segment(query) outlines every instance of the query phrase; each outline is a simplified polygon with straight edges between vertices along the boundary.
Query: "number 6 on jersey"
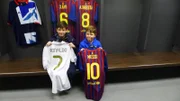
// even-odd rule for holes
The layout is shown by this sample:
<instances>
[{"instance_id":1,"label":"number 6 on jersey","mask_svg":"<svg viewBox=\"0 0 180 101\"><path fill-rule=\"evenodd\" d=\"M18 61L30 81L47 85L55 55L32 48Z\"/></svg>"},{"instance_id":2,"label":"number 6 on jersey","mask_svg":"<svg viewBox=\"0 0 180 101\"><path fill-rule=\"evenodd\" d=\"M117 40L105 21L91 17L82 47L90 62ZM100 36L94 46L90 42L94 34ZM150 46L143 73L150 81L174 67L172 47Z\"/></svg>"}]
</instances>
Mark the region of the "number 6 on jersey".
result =
<instances>
[{"instance_id":1,"label":"number 6 on jersey","mask_svg":"<svg viewBox=\"0 0 180 101\"><path fill-rule=\"evenodd\" d=\"M86 64L87 70L87 80L91 80L90 79L96 80L99 79L100 75L100 68L98 63L91 63L93 64L88 63ZM96 74L95 76L94 69L95 67L96 69Z\"/></svg>"},{"instance_id":2,"label":"number 6 on jersey","mask_svg":"<svg viewBox=\"0 0 180 101\"><path fill-rule=\"evenodd\" d=\"M67 17L68 19L68 14L66 12L62 12L61 14L60 12L60 21L65 21L68 25L68 22Z\"/></svg>"}]
</instances>

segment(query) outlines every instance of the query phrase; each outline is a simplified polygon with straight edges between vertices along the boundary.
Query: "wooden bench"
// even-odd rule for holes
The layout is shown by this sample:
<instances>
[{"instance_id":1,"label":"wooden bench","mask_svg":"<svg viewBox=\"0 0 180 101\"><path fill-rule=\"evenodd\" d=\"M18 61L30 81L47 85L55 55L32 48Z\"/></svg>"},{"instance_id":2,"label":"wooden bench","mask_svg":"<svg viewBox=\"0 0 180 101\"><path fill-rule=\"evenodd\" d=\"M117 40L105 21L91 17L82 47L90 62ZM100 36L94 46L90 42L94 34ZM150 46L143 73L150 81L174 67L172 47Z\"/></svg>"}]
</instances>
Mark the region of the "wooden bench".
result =
<instances>
[{"instance_id":1,"label":"wooden bench","mask_svg":"<svg viewBox=\"0 0 180 101\"><path fill-rule=\"evenodd\" d=\"M175 67L180 66L180 52L158 52L154 53L141 53L125 54L110 54L108 55L109 69L111 71L121 70L138 69L156 68L161 67Z\"/></svg>"},{"instance_id":2,"label":"wooden bench","mask_svg":"<svg viewBox=\"0 0 180 101\"><path fill-rule=\"evenodd\" d=\"M107 59L108 57L108 62L109 68L108 66L109 71L127 70L132 69L143 69L150 68L169 67L175 67L180 66L180 52L162 52L158 53L138 53L120 54L108 54ZM17 60L9 61L1 61L0 64L0 77L25 76L32 76L43 75L47 75L47 72L43 70L42 63L40 58L34 58L30 59Z\"/></svg>"}]
</instances>

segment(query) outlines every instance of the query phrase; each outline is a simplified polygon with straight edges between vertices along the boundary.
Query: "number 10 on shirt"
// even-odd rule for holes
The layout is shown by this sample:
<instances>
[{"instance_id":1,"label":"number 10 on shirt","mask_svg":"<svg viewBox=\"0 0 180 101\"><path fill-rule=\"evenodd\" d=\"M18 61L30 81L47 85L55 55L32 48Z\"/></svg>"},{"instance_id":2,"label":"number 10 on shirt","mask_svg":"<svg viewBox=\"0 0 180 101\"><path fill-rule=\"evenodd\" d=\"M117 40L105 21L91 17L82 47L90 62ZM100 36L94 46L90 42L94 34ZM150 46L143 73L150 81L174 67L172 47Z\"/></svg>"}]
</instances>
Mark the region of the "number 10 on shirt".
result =
<instances>
[{"instance_id":1,"label":"number 10 on shirt","mask_svg":"<svg viewBox=\"0 0 180 101\"><path fill-rule=\"evenodd\" d=\"M100 67L98 63L93 63L91 64L89 63L86 64L87 70L87 80L91 80L89 79L95 80L99 79L100 75ZM96 67L96 71L94 70ZM95 73L94 72L96 72L96 76Z\"/></svg>"}]
</instances>

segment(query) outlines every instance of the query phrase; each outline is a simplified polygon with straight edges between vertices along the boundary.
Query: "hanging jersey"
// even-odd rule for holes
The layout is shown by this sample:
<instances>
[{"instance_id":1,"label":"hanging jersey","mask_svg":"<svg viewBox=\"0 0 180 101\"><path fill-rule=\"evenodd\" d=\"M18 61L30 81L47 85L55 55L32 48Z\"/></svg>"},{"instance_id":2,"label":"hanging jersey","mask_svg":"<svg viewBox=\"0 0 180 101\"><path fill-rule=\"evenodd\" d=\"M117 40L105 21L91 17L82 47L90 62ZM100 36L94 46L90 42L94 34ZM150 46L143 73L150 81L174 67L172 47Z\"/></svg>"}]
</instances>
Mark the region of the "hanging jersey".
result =
<instances>
[{"instance_id":1,"label":"hanging jersey","mask_svg":"<svg viewBox=\"0 0 180 101\"><path fill-rule=\"evenodd\" d=\"M47 69L48 75L49 75L52 82L52 93L58 93L56 92L65 90L70 89L71 86L67 75L67 71L70 65L70 62L76 62L76 56L72 48L70 48L69 44L63 41L61 42L55 42L53 41L51 46L45 46L43 50L43 66L46 71Z\"/></svg>"},{"instance_id":2,"label":"hanging jersey","mask_svg":"<svg viewBox=\"0 0 180 101\"><path fill-rule=\"evenodd\" d=\"M69 18L70 13L74 13L76 12L71 12L72 7L74 4L75 3L71 0L51 0L51 19L53 26L53 33L56 33L56 25L58 22L65 21L68 25L68 29L72 36L75 37L75 26L73 22L72 23L72 19Z\"/></svg>"},{"instance_id":3,"label":"hanging jersey","mask_svg":"<svg viewBox=\"0 0 180 101\"><path fill-rule=\"evenodd\" d=\"M99 101L101 98L104 90L105 76L105 71L106 71L108 67L107 66L106 54L104 50L100 48L98 48L94 50L85 49L79 52L80 62L81 60L80 70L84 72L84 84L85 94L87 99L92 99L96 101Z\"/></svg>"},{"instance_id":4,"label":"hanging jersey","mask_svg":"<svg viewBox=\"0 0 180 101\"><path fill-rule=\"evenodd\" d=\"M98 10L99 8L97 3L96 0L76 0L75 5L75 11L73 8L72 12L74 10L75 13L76 11L76 16L69 16L71 17L75 17L70 19L74 19L76 23L76 27L78 35L76 38L76 39L78 42L78 43L82 41L84 39L85 35L86 28L90 25L92 25L96 27L97 29L98 15ZM98 34L97 36L99 36Z\"/></svg>"},{"instance_id":5,"label":"hanging jersey","mask_svg":"<svg viewBox=\"0 0 180 101\"><path fill-rule=\"evenodd\" d=\"M21 45L22 46L26 45L35 44L38 42L38 35L36 31L36 29L37 25L41 25L41 21L40 16L38 10L34 1L24 2L17 2L17 0L14 0L9 3L8 20L8 24L12 25L14 31L17 44Z\"/></svg>"}]
</instances>

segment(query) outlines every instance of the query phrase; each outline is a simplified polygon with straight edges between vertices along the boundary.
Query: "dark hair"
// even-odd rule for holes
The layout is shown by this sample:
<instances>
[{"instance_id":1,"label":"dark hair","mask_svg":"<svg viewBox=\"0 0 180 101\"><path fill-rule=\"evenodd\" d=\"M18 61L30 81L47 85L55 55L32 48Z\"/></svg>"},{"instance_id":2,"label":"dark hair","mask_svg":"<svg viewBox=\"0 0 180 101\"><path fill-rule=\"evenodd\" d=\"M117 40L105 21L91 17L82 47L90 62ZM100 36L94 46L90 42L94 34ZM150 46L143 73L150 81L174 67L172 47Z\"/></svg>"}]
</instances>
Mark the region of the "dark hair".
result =
<instances>
[{"instance_id":1,"label":"dark hair","mask_svg":"<svg viewBox=\"0 0 180 101\"><path fill-rule=\"evenodd\" d=\"M90 25L91 26L87 27L86 32L89 31L91 32L89 33L94 33L96 35L97 34L96 29L94 26Z\"/></svg>"},{"instance_id":2,"label":"dark hair","mask_svg":"<svg viewBox=\"0 0 180 101\"><path fill-rule=\"evenodd\" d=\"M56 28L66 28L67 30L68 26L67 23L64 21L60 21L62 22L57 23Z\"/></svg>"}]
</instances>

